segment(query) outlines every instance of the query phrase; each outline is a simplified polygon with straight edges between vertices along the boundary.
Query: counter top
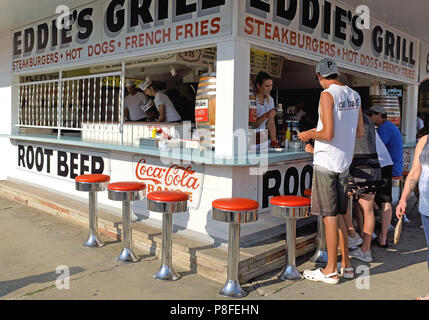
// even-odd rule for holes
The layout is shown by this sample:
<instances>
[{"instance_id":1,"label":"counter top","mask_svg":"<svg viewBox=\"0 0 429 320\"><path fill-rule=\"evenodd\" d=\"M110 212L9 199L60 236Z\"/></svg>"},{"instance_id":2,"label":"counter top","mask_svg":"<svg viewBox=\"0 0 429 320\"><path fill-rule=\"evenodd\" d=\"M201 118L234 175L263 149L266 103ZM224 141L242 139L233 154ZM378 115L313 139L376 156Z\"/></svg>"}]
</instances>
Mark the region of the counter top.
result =
<instances>
[{"instance_id":1,"label":"counter top","mask_svg":"<svg viewBox=\"0 0 429 320\"><path fill-rule=\"evenodd\" d=\"M31 142L35 142L65 146L72 148L86 148L107 151L130 153L158 157L162 157L192 162L198 164L229 166L246 166L244 167L274 164L295 160L312 159L312 156L304 151L294 151L278 152L260 153L250 152L246 155L240 155L233 157L228 157L216 156L214 151L210 150L189 149L181 148L168 148L162 149L147 147L140 148L125 146L95 143L85 142L79 137L61 136L58 140L57 137L46 135L33 135L18 134L19 135L4 135L12 140Z\"/></svg>"}]
</instances>

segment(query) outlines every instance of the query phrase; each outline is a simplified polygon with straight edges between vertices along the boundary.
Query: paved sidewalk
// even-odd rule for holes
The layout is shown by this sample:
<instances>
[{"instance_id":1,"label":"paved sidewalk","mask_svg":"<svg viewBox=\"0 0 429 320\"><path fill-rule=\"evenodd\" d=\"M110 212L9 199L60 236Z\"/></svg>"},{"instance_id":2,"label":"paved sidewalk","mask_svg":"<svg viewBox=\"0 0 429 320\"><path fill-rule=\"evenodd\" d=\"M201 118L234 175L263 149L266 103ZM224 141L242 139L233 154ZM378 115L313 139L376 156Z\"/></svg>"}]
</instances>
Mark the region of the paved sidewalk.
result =
<instances>
[{"instance_id":1,"label":"paved sidewalk","mask_svg":"<svg viewBox=\"0 0 429 320\"><path fill-rule=\"evenodd\" d=\"M107 244L106 248L90 249L80 246L87 238L87 229L72 220L55 216L4 198L0 197L0 233L2 237L0 244L0 299L21 300L77 299L174 300L209 300L226 299L217 294L222 285L196 274L190 270L176 269L183 277L177 282L163 282L152 279L160 264L160 260L151 255L136 248L135 252L143 258L138 264L121 264L114 261L121 249L121 242L100 236ZM292 283L279 281L274 271L243 286L250 293L245 299L258 300L307 299L411 299L429 292L429 274L426 262L427 251L423 231L416 222L417 215L409 215L412 222L404 226L400 243L386 250L376 247L373 250L374 263L362 263L370 268L369 289L357 289L367 283L360 278L353 280L343 280L340 284L335 286L312 282L305 280ZM61 290L56 287L56 281L63 273L56 273L57 266L67 266L70 271L70 288ZM302 271L307 268L313 268L314 264L308 261L311 253L297 260L298 269ZM360 265L359 261L352 260L355 267Z\"/></svg>"}]
</instances>

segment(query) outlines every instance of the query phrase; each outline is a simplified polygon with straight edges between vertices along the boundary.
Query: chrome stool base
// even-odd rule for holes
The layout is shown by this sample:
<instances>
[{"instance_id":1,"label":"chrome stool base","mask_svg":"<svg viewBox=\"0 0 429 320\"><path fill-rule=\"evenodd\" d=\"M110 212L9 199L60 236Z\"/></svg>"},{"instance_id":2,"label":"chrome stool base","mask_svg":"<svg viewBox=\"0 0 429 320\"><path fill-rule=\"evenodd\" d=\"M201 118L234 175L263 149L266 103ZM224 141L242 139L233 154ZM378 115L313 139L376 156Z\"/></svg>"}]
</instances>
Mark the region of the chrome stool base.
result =
<instances>
[{"instance_id":1,"label":"chrome stool base","mask_svg":"<svg viewBox=\"0 0 429 320\"><path fill-rule=\"evenodd\" d=\"M171 266L163 265L162 265L158 272L154 275L153 276L154 279L170 281L175 281L181 278L180 274L176 273Z\"/></svg>"},{"instance_id":2,"label":"chrome stool base","mask_svg":"<svg viewBox=\"0 0 429 320\"><path fill-rule=\"evenodd\" d=\"M93 234L91 234L88 239L83 245L85 247L93 248L97 248L104 247L105 245L105 243L100 240L99 239L97 235Z\"/></svg>"},{"instance_id":3,"label":"chrome stool base","mask_svg":"<svg viewBox=\"0 0 429 320\"><path fill-rule=\"evenodd\" d=\"M247 292L243 290L238 280L227 280L224 287L223 288L219 293L221 295L227 297L237 298L241 298L247 296Z\"/></svg>"},{"instance_id":4,"label":"chrome stool base","mask_svg":"<svg viewBox=\"0 0 429 320\"><path fill-rule=\"evenodd\" d=\"M325 230L323 218L320 215L318 219L317 234L317 246L316 251L312 257L309 260L315 263L326 264L328 260L328 257L326 247Z\"/></svg>"},{"instance_id":5,"label":"chrome stool base","mask_svg":"<svg viewBox=\"0 0 429 320\"><path fill-rule=\"evenodd\" d=\"M289 266L285 266L283 270L278 276L279 279L283 281L288 280L292 281L301 280L303 279L302 275L299 272L295 266L293 266L287 265Z\"/></svg>"},{"instance_id":6,"label":"chrome stool base","mask_svg":"<svg viewBox=\"0 0 429 320\"><path fill-rule=\"evenodd\" d=\"M121 254L117 257L116 261L121 262L127 262L134 263L140 261L140 258L135 255L131 250L127 248L123 248Z\"/></svg>"},{"instance_id":7,"label":"chrome stool base","mask_svg":"<svg viewBox=\"0 0 429 320\"><path fill-rule=\"evenodd\" d=\"M315 254L311 257L310 261L315 262L313 263L317 263L326 264L328 261L328 257L327 252L321 249L320 249L315 252Z\"/></svg>"}]
</instances>

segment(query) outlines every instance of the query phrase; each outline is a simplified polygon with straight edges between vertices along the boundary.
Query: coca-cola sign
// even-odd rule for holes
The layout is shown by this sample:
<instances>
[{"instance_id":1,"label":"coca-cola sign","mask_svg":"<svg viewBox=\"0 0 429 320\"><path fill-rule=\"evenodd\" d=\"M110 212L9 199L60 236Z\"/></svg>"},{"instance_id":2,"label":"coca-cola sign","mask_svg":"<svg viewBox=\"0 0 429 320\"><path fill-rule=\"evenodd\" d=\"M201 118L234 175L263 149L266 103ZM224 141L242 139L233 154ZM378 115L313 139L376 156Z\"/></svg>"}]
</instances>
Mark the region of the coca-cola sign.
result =
<instances>
[{"instance_id":1,"label":"coca-cola sign","mask_svg":"<svg viewBox=\"0 0 429 320\"><path fill-rule=\"evenodd\" d=\"M189 207L196 210L199 206L201 196L201 192L204 178L203 167L192 165L184 165L172 164L168 166L165 166L160 163L155 163L155 160L148 159L146 158L136 157L133 162L135 164L134 169L134 175L137 180L147 184L147 192L159 191L163 190L180 191L187 193L190 196L189 201Z\"/></svg>"}]
</instances>

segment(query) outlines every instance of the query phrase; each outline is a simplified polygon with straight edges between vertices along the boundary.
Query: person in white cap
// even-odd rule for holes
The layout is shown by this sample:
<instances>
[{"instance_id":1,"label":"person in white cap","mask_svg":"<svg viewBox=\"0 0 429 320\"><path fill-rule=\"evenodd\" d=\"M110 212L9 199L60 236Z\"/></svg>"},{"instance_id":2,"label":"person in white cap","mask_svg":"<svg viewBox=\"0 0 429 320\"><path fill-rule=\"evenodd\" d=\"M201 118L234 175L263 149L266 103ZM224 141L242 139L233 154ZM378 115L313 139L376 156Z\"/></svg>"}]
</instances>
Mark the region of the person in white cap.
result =
<instances>
[{"instance_id":1,"label":"person in white cap","mask_svg":"<svg viewBox=\"0 0 429 320\"><path fill-rule=\"evenodd\" d=\"M181 116L180 116L170 98L164 93L158 90L153 86L152 82L148 76L145 81L141 84L140 84L139 88L144 91L146 95L154 97L154 102L159 112L159 116L158 121L161 122L178 122L182 120Z\"/></svg>"},{"instance_id":2,"label":"person in white cap","mask_svg":"<svg viewBox=\"0 0 429 320\"><path fill-rule=\"evenodd\" d=\"M131 121L135 122L146 121L147 116L145 112L142 108L144 106L150 104L150 100L147 95L142 92L136 90L134 81L127 81L126 86L127 90L129 94L125 97L124 102L124 112L125 118Z\"/></svg>"},{"instance_id":3,"label":"person in white cap","mask_svg":"<svg viewBox=\"0 0 429 320\"><path fill-rule=\"evenodd\" d=\"M354 271L350 263L348 252L348 236L344 216L347 212L347 193L349 169L353 159L356 139L364 137L364 129L361 105L361 99L358 93L337 80L339 73L335 61L331 59L322 59L316 66L316 79L324 90L321 94L319 105L319 118L317 128L299 133L298 138L303 141L315 140L314 151L314 165L312 187L311 215L322 215L326 232L326 239L328 258L327 267L314 270L305 270L303 274L304 278L314 281L320 281L330 284L337 284L340 280L340 275L346 278L354 278ZM339 275L337 269L338 244L342 253L342 261Z\"/></svg>"}]
</instances>

